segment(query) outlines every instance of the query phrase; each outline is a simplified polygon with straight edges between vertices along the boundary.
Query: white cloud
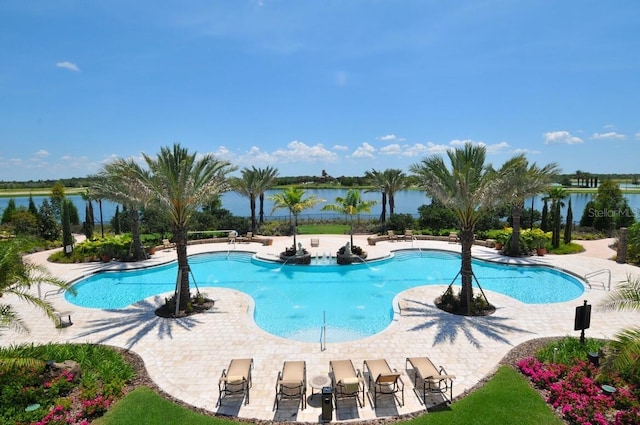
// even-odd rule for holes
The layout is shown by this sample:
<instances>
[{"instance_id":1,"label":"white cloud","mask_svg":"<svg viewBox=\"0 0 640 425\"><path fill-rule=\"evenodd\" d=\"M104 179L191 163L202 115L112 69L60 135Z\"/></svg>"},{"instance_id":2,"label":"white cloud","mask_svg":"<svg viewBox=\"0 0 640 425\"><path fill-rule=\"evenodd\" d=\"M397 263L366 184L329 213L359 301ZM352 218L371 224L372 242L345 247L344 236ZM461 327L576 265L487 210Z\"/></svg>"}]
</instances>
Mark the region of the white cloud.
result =
<instances>
[{"instance_id":1,"label":"white cloud","mask_svg":"<svg viewBox=\"0 0 640 425\"><path fill-rule=\"evenodd\" d=\"M517 148L512 151L516 154L531 154L535 155L543 153L540 151L523 148Z\"/></svg>"},{"instance_id":2,"label":"white cloud","mask_svg":"<svg viewBox=\"0 0 640 425\"><path fill-rule=\"evenodd\" d=\"M67 61L61 61L63 62L58 62L56 63L56 67L65 69L76 72L80 72L80 70L77 64Z\"/></svg>"},{"instance_id":3,"label":"white cloud","mask_svg":"<svg viewBox=\"0 0 640 425\"><path fill-rule=\"evenodd\" d=\"M488 154L497 154L505 151L509 149L510 147L508 143L506 142L500 142L500 143L489 145L482 143L480 143L480 145L484 145Z\"/></svg>"},{"instance_id":4,"label":"white cloud","mask_svg":"<svg viewBox=\"0 0 640 425\"><path fill-rule=\"evenodd\" d=\"M397 136L394 134L389 134L387 135L381 136L376 138L377 140L384 141L403 141L407 140L405 138L401 138Z\"/></svg>"},{"instance_id":5,"label":"white cloud","mask_svg":"<svg viewBox=\"0 0 640 425\"><path fill-rule=\"evenodd\" d=\"M582 139L576 136L573 136L570 132L566 131L553 131L549 132L543 133L544 141L545 144L579 144L584 143Z\"/></svg>"},{"instance_id":6,"label":"white cloud","mask_svg":"<svg viewBox=\"0 0 640 425\"><path fill-rule=\"evenodd\" d=\"M432 153L444 152L447 149L442 149L431 143L427 145L418 143L411 145L390 144L380 149L380 153L383 155L405 157L414 157L423 156Z\"/></svg>"},{"instance_id":7,"label":"white cloud","mask_svg":"<svg viewBox=\"0 0 640 425\"><path fill-rule=\"evenodd\" d=\"M640 140L640 132L637 132L635 135L636 140Z\"/></svg>"},{"instance_id":8,"label":"white cloud","mask_svg":"<svg viewBox=\"0 0 640 425\"><path fill-rule=\"evenodd\" d=\"M357 148L350 156L351 158L364 159L370 159L374 158L374 153L377 151L374 147L367 143L363 142L360 147Z\"/></svg>"},{"instance_id":9,"label":"white cloud","mask_svg":"<svg viewBox=\"0 0 640 425\"><path fill-rule=\"evenodd\" d=\"M331 148L334 150L340 151L344 151L348 150L348 146L344 145L335 145Z\"/></svg>"},{"instance_id":10,"label":"white cloud","mask_svg":"<svg viewBox=\"0 0 640 425\"><path fill-rule=\"evenodd\" d=\"M41 158L48 157L50 155L48 151L44 150L40 150L33 154L37 157Z\"/></svg>"},{"instance_id":11,"label":"white cloud","mask_svg":"<svg viewBox=\"0 0 640 425\"><path fill-rule=\"evenodd\" d=\"M626 140L627 136L624 134L618 133L614 131L613 132L601 133L594 133L591 137L592 139L599 140Z\"/></svg>"},{"instance_id":12,"label":"white cloud","mask_svg":"<svg viewBox=\"0 0 640 425\"><path fill-rule=\"evenodd\" d=\"M403 152L402 151L401 145L396 143L397 144L391 144L380 148L380 153L384 155L399 155Z\"/></svg>"},{"instance_id":13,"label":"white cloud","mask_svg":"<svg viewBox=\"0 0 640 425\"><path fill-rule=\"evenodd\" d=\"M214 154L215 156L229 161L236 165L245 166L249 166L257 164L269 164L276 167L280 164L307 162L305 163L312 163L335 162L339 159L337 154L325 148L322 144L308 145L306 143L295 140L289 143L286 148L278 149L272 152L262 151L258 146L252 146L249 150L242 153L234 153L230 151L225 147L220 147Z\"/></svg>"}]
</instances>

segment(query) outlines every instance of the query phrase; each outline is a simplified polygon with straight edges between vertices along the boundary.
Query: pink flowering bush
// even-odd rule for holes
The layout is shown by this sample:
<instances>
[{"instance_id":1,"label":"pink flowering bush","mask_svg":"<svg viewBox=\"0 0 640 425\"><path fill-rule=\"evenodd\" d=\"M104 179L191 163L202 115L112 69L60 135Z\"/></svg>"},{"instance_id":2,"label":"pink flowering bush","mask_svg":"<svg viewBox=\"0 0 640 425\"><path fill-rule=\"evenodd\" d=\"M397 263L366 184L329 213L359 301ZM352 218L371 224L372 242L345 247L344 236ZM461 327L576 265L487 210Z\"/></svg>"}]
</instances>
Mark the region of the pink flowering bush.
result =
<instances>
[{"instance_id":1,"label":"pink flowering bush","mask_svg":"<svg viewBox=\"0 0 640 425\"><path fill-rule=\"evenodd\" d=\"M534 357L528 357L518 362L517 366L518 366L522 373L528 376L536 386L542 389L548 389L551 384L556 382L564 377L567 371L567 366L560 364L544 364Z\"/></svg>"},{"instance_id":2,"label":"pink flowering bush","mask_svg":"<svg viewBox=\"0 0 640 425\"><path fill-rule=\"evenodd\" d=\"M112 402L110 398L101 395L91 400L83 400L81 403L83 416L87 418L92 418L97 417L103 415L107 411L110 406Z\"/></svg>"},{"instance_id":3,"label":"pink flowering bush","mask_svg":"<svg viewBox=\"0 0 640 425\"><path fill-rule=\"evenodd\" d=\"M521 360L517 365L522 373L529 377L536 387L547 391L547 402L560 412L565 420L570 424L589 425L625 425L638 424L640 416L640 404L637 390L624 382L618 377L608 377L610 383L617 391L611 395L604 392L601 385L596 381L599 371L593 364L583 361L577 361L570 367L549 363L543 363L531 357Z\"/></svg>"}]
</instances>

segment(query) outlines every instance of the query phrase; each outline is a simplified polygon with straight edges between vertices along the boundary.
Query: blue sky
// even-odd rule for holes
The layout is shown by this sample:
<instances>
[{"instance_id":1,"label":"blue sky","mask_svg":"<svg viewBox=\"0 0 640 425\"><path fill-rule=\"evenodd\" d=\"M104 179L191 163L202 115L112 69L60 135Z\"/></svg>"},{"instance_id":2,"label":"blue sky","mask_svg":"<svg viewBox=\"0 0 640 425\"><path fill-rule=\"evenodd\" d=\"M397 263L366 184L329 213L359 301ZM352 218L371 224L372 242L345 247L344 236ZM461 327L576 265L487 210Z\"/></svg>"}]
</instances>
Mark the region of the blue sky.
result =
<instances>
[{"instance_id":1,"label":"blue sky","mask_svg":"<svg viewBox=\"0 0 640 425\"><path fill-rule=\"evenodd\" d=\"M281 175L320 175L323 169L333 176L356 176L372 169L400 168L407 171L410 165L468 141L486 145L490 162L497 166L516 153L525 152L530 161L543 165L555 160L566 174L580 170L595 173L639 173L640 141L640 4L637 0L595 1L583 0L541 1L281 0L119 1L7 0L0 3L0 180L33 180L88 176L113 157L138 157L142 151L151 155L176 142L198 153L212 153L240 167L270 165L279 169Z\"/></svg>"}]
</instances>

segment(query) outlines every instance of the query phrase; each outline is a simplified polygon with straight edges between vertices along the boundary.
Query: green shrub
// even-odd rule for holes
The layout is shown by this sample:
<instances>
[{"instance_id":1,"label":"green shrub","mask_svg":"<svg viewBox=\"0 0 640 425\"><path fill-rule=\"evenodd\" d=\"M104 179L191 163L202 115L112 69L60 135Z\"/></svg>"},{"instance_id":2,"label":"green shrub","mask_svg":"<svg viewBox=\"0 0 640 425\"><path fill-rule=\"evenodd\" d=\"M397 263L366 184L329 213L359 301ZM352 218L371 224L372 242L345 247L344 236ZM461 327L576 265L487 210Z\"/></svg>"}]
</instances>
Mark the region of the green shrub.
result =
<instances>
[{"instance_id":1,"label":"green shrub","mask_svg":"<svg viewBox=\"0 0 640 425\"><path fill-rule=\"evenodd\" d=\"M584 344L581 343L579 338L567 336L556 341L551 342L537 352L536 357L539 361L549 363L553 362L568 365L573 365L576 359L581 360L586 360L588 352L593 352L598 353L601 348L606 344L601 340L586 338Z\"/></svg>"}]
</instances>

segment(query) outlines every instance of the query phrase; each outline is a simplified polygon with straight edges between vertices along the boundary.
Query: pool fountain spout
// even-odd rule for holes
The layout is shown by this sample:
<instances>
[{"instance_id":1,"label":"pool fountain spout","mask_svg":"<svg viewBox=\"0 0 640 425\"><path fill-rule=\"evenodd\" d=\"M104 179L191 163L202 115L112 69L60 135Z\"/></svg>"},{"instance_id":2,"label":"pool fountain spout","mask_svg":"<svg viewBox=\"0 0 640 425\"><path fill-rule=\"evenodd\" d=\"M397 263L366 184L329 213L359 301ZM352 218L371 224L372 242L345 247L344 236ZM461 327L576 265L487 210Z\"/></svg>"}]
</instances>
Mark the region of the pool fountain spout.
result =
<instances>
[{"instance_id":1,"label":"pool fountain spout","mask_svg":"<svg viewBox=\"0 0 640 425\"><path fill-rule=\"evenodd\" d=\"M360 262L364 263L367 256L367 253L363 251L360 247L356 246L352 246L348 241L337 253L337 263L342 265L346 265L351 264L355 262Z\"/></svg>"}]
</instances>

